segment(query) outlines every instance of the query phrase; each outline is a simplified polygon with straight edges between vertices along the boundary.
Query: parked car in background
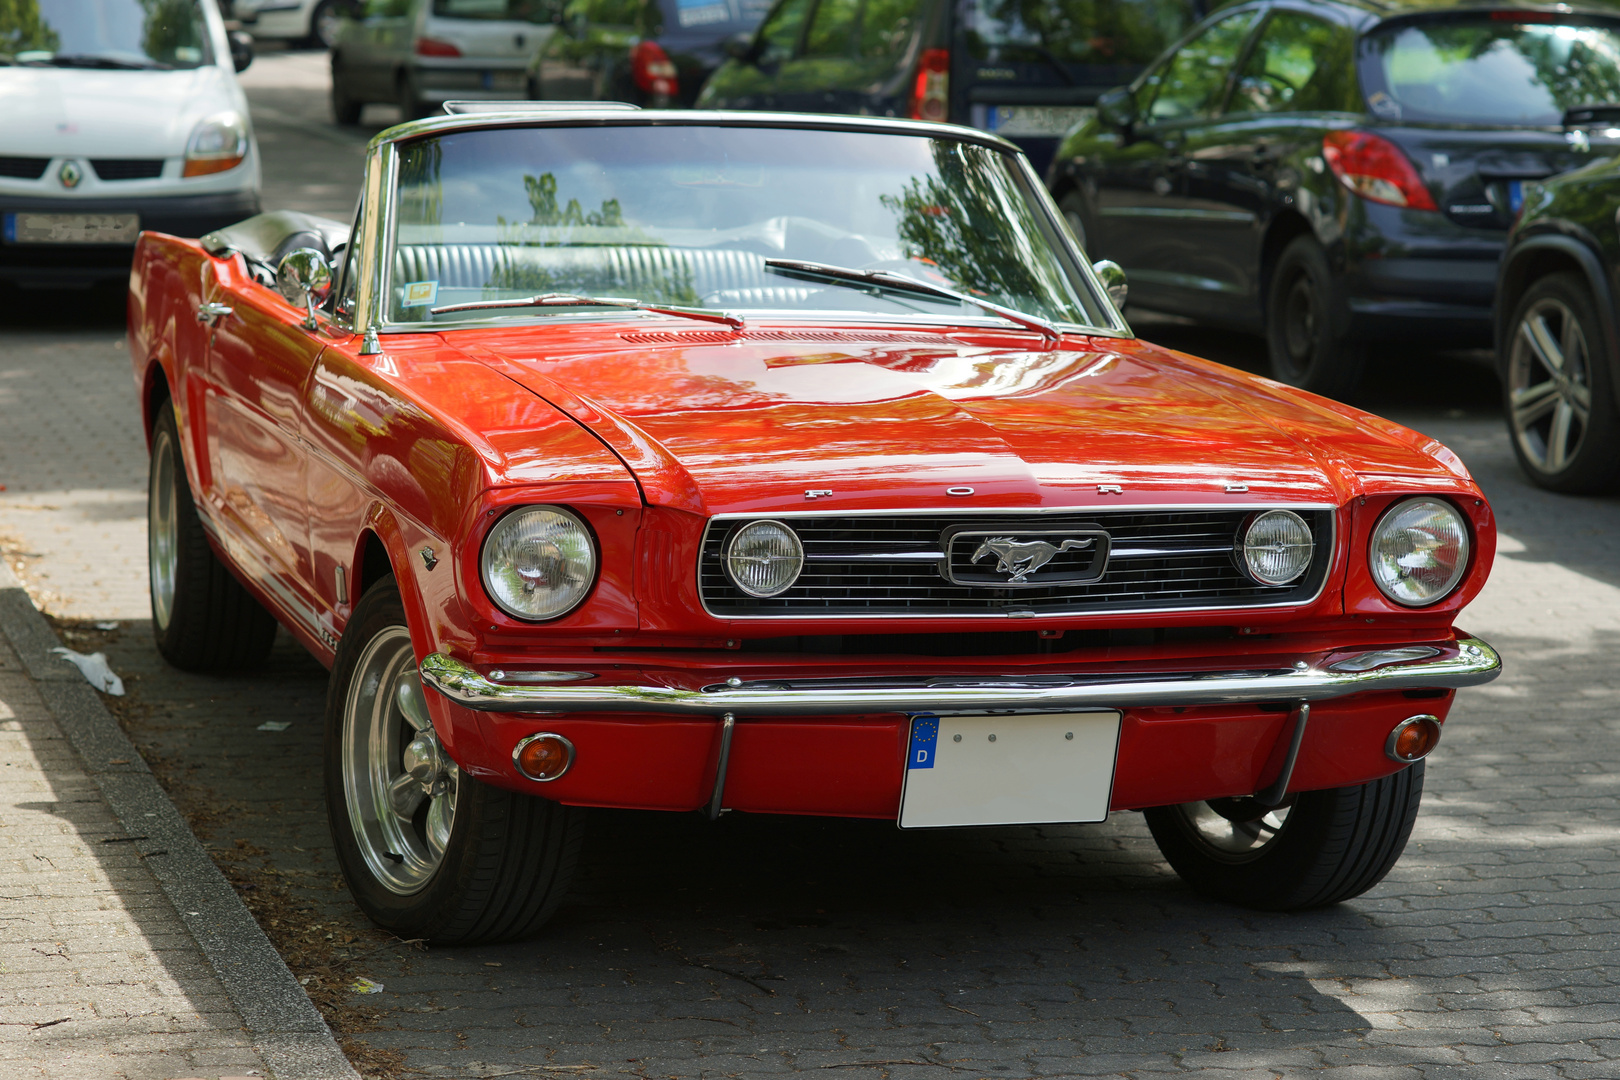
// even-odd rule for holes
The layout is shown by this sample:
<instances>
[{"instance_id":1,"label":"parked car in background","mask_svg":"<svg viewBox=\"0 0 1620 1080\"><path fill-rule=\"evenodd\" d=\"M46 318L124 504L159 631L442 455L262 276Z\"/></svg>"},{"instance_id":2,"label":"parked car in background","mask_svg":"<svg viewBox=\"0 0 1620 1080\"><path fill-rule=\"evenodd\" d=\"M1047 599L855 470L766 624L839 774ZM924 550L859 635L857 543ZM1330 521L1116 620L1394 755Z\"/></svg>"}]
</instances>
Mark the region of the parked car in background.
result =
<instances>
[{"instance_id":1,"label":"parked car in background","mask_svg":"<svg viewBox=\"0 0 1620 1080\"><path fill-rule=\"evenodd\" d=\"M1620 162L1611 158L1524 189L1524 206L1509 238L1499 273L1495 330L1505 414L1516 455L1528 476L1541 487L1568 493L1612 492L1620 488L1620 292L1620 229ZM1620 108L1610 107L1572 118L1604 127L1620 125Z\"/></svg>"},{"instance_id":2,"label":"parked car in background","mask_svg":"<svg viewBox=\"0 0 1620 1080\"><path fill-rule=\"evenodd\" d=\"M541 100L612 100L650 107L691 107L702 85L724 60L723 45L728 39L753 32L764 14L769 0L570 0L560 14L559 30L536 56L529 77L529 97Z\"/></svg>"},{"instance_id":3,"label":"parked car in background","mask_svg":"<svg viewBox=\"0 0 1620 1080\"><path fill-rule=\"evenodd\" d=\"M192 237L259 211L260 168L246 101L234 75L252 61L250 38L228 34L213 0L174 0L158 6L136 0L39 0L22 9L28 15L0 25L0 261L0 280L28 286L71 287L127 278L137 236L143 228Z\"/></svg>"},{"instance_id":4,"label":"parked car in background","mask_svg":"<svg viewBox=\"0 0 1620 1080\"><path fill-rule=\"evenodd\" d=\"M505 100L524 96L529 61L554 30L550 0L350 0L331 52L333 117L340 124L355 124L365 103L395 103L406 121L437 110L445 100Z\"/></svg>"},{"instance_id":5,"label":"parked car in background","mask_svg":"<svg viewBox=\"0 0 1620 1080\"><path fill-rule=\"evenodd\" d=\"M752 39L731 45L733 56L707 83L697 103L703 108L783 110L899 117L959 123L1000 134L1022 148L1039 171L1048 162L1060 135L1090 115L1092 103L1104 90L1132 78L1204 13L1201 0L779 0Z\"/></svg>"},{"instance_id":6,"label":"parked car in background","mask_svg":"<svg viewBox=\"0 0 1620 1080\"><path fill-rule=\"evenodd\" d=\"M868 817L912 828L1103 820L1111 810L1140 809L1170 865L1204 894L1264 909L1312 908L1357 896L1380 881L1404 849L1455 689L1495 678L1498 656L1452 623L1485 583L1496 546L1493 512L1457 457L1428 437L1335 403L1137 340L1014 145L982 130L894 119L513 105L512 111L438 117L381 133L369 145L355 226L266 214L194 241L143 233L131 282L128 344L150 452L149 549L154 635L168 661L191 671L250 664L267 654L278 621L330 669L325 790L338 861L361 910L400 937L468 942L530 934L560 902L579 855L583 807Z\"/></svg>"},{"instance_id":7,"label":"parked car in background","mask_svg":"<svg viewBox=\"0 0 1620 1080\"><path fill-rule=\"evenodd\" d=\"M1617 152L1615 133L1570 122L1569 110L1598 101L1620 101L1620 23L1612 9L1471 5L1423 0L1263 0L1222 8L1137 80L1101 99L1097 118L1067 138L1048 172L1049 186L1089 251L1121 262L1131 279L1133 303L1265 333L1274 378L1328 395L1342 395L1356 385L1368 341L1429 336L1452 343L1487 342L1498 261L1525 184Z\"/></svg>"},{"instance_id":8,"label":"parked car in background","mask_svg":"<svg viewBox=\"0 0 1620 1080\"><path fill-rule=\"evenodd\" d=\"M341 20L340 6L344 0L231 0L230 15L256 39L290 41L328 49L335 43Z\"/></svg>"}]
</instances>

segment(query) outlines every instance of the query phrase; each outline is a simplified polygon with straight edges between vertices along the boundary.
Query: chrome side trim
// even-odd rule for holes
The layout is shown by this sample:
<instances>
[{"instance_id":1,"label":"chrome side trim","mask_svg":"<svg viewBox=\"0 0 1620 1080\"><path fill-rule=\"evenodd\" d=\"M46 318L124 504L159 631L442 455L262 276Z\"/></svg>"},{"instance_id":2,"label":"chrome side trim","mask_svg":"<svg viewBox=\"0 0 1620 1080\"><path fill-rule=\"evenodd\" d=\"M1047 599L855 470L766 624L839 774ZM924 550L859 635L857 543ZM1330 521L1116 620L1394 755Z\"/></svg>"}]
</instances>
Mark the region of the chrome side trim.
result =
<instances>
[{"instance_id":1,"label":"chrome side trim","mask_svg":"<svg viewBox=\"0 0 1620 1080\"><path fill-rule=\"evenodd\" d=\"M806 716L898 712L968 714L999 710L1059 711L1073 709L1207 705L1272 701L1318 701L1369 691L1458 688L1491 682L1501 671L1497 652L1480 639L1462 635L1432 658L1381 663L1364 670L1336 670L1338 651L1308 654L1287 667L1224 670L968 677L815 679L741 682L734 680L696 690L657 685L575 686L516 686L495 684L473 668L441 653L431 654L420 663L421 679L453 702L476 711L525 713L542 712L611 712L671 714L713 718L717 714Z\"/></svg>"}]
</instances>

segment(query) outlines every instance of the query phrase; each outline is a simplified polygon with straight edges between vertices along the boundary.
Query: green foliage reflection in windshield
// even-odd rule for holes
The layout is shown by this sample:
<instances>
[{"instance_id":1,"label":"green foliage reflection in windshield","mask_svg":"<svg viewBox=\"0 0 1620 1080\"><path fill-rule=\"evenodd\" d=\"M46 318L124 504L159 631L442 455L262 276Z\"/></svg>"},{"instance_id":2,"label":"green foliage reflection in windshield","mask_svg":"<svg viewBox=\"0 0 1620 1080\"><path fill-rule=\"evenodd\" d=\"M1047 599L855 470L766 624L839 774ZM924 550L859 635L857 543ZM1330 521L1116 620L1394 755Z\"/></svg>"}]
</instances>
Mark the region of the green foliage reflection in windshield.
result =
<instances>
[{"instance_id":1,"label":"green foliage reflection in windshield","mask_svg":"<svg viewBox=\"0 0 1620 1080\"><path fill-rule=\"evenodd\" d=\"M60 37L41 17L38 0L0 0L0 54L14 55L19 52L36 50L53 52L60 48Z\"/></svg>"},{"instance_id":2,"label":"green foliage reflection in windshield","mask_svg":"<svg viewBox=\"0 0 1620 1080\"><path fill-rule=\"evenodd\" d=\"M1065 321L1077 320L1075 311L1057 309L1045 299L1069 296L1069 286L1051 257L1041 258L1027 250L1027 238L1040 233L1021 193L1013 187L997 152L971 145L939 141L931 145L938 175L911 178L899 195L883 195L880 202L897 215L897 232L907 258L933 265L958 289L1022 310Z\"/></svg>"},{"instance_id":3,"label":"green foliage reflection in windshield","mask_svg":"<svg viewBox=\"0 0 1620 1080\"><path fill-rule=\"evenodd\" d=\"M1191 24L1191 6L1166 0L977 0L966 37L970 53L976 58L994 62L1037 62L1053 60L1065 63L1114 64L1145 64L1153 59Z\"/></svg>"},{"instance_id":4,"label":"green foliage reflection in windshield","mask_svg":"<svg viewBox=\"0 0 1620 1080\"><path fill-rule=\"evenodd\" d=\"M145 13L142 31L142 46L147 56L159 62L181 66L196 65L202 58L200 19L193 0L140 0Z\"/></svg>"}]
</instances>

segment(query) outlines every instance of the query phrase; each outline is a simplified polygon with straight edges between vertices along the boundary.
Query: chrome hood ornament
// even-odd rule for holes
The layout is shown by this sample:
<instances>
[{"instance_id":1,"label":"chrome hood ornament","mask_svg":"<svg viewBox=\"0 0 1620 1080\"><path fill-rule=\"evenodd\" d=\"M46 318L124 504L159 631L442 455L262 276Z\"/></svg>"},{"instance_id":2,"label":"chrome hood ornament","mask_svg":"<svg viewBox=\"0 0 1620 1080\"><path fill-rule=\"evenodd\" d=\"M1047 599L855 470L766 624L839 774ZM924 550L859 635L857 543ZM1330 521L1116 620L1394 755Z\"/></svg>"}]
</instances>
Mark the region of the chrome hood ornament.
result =
<instances>
[{"instance_id":1,"label":"chrome hood ornament","mask_svg":"<svg viewBox=\"0 0 1620 1080\"><path fill-rule=\"evenodd\" d=\"M942 537L941 575L954 585L982 588L1040 588L1075 585L1098 581L1106 570L1112 542L1108 532L1091 523L1064 527L1030 528L1005 523L980 525L956 525L946 529Z\"/></svg>"},{"instance_id":2,"label":"chrome hood ornament","mask_svg":"<svg viewBox=\"0 0 1620 1080\"><path fill-rule=\"evenodd\" d=\"M1028 575L1046 565L1060 552L1090 547L1094 542L1094 538L1078 539L1064 539L1057 545L1044 541L1019 541L1011 537L992 537L981 543L969 561L975 563L992 554L997 558L996 571L1010 575L1009 583L1023 584Z\"/></svg>"}]
</instances>

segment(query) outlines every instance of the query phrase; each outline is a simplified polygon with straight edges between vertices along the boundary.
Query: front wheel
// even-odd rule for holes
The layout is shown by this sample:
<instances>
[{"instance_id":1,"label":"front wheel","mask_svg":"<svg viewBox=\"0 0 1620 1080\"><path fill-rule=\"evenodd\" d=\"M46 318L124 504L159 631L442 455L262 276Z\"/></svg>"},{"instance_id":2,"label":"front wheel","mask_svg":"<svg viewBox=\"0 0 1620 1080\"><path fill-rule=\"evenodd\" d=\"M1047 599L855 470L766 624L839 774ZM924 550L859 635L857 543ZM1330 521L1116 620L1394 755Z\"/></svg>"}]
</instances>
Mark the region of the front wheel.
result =
<instances>
[{"instance_id":1,"label":"front wheel","mask_svg":"<svg viewBox=\"0 0 1620 1080\"><path fill-rule=\"evenodd\" d=\"M461 772L442 746L429 715L399 592L391 578L372 586L359 601L340 643L328 693L325 745L325 785L329 821L340 866L357 905L378 925L404 938L423 938L449 945L521 938L536 931L560 904L576 866L583 830L583 811L486 785Z\"/></svg>"},{"instance_id":2,"label":"front wheel","mask_svg":"<svg viewBox=\"0 0 1620 1080\"><path fill-rule=\"evenodd\" d=\"M310 23L309 43L315 47L330 50L336 42L342 17L337 8L335 0L320 0L312 12Z\"/></svg>"},{"instance_id":3,"label":"front wheel","mask_svg":"<svg viewBox=\"0 0 1620 1080\"><path fill-rule=\"evenodd\" d=\"M1558 273L1534 282L1520 301L1509 324L1512 336L1503 341L1499 358L1506 414L1516 456L1524 470L1538 486L1565 493L1592 493L1610 491L1620 484L1620 411L1616 408L1607 360L1608 339L1584 280L1572 273Z\"/></svg>"},{"instance_id":4,"label":"front wheel","mask_svg":"<svg viewBox=\"0 0 1620 1080\"><path fill-rule=\"evenodd\" d=\"M1343 398L1360 382L1365 350L1359 343L1345 340L1346 311L1324 249L1312 236L1300 236L1285 247L1272 273L1265 316L1266 334L1271 374L1278 381L1329 397Z\"/></svg>"},{"instance_id":5,"label":"front wheel","mask_svg":"<svg viewBox=\"0 0 1620 1080\"><path fill-rule=\"evenodd\" d=\"M1146 821L1160 850L1177 874L1196 891L1220 900L1261 910L1298 910L1326 906L1359 896L1380 882L1402 854L1418 812L1424 780L1424 763L1420 761L1393 775L1363 785L1301 793L1281 808L1267 808L1250 799L1222 799L1146 810Z\"/></svg>"}]
</instances>

